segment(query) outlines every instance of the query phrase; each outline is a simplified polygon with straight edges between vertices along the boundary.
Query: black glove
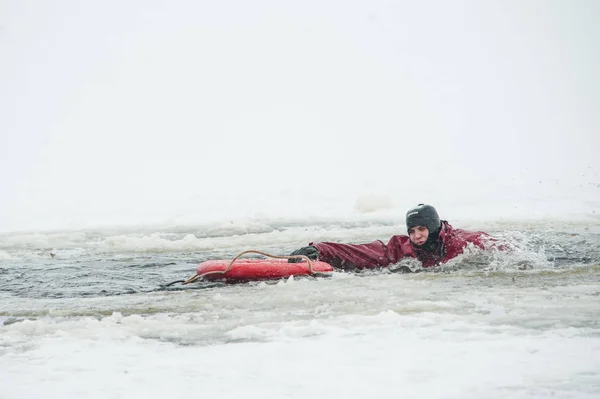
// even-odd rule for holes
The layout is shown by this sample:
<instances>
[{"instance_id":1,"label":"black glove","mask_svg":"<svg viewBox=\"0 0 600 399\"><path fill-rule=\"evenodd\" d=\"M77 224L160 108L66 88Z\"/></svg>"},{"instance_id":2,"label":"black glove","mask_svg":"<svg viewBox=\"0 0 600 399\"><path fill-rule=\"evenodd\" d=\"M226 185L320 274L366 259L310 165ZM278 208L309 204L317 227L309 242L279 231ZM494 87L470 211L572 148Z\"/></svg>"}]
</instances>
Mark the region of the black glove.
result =
<instances>
[{"instance_id":1,"label":"black glove","mask_svg":"<svg viewBox=\"0 0 600 399\"><path fill-rule=\"evenodd\" d=\"M308 258L312 260L316 260L319 254L319 253L316 247L312 246L306 246L292 252L290 255L304 255L308 257ZM304 258L298 257L294 257L296 258L289 258L288 261L290 263L298 263L304 261Z\"/></svg>"}]
</instances>

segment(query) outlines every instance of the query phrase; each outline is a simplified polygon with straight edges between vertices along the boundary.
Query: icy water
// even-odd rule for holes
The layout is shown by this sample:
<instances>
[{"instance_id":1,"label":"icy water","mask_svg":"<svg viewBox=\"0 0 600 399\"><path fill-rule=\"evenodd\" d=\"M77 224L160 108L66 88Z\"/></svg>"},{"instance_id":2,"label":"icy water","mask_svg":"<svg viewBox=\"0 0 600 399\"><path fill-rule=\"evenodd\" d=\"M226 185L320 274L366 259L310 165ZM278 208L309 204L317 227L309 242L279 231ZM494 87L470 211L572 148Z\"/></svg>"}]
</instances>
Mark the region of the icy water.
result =
<instances>
[{"instance_id":1,"label":"icy water","mask_svg":"<svg viewBox=\"0 0 600 399\"><path fill-rule=\"evenodd\" d=\"M494 226L489 232L514 248L507 252L470 252L435 270L403 275L387 269L358 273L335 272L330 278L301 278L240 284L203 283L165 288L161 285L193 275L197 264L206 259L231 258L247 248L285 255L312 239L360 242L387 238L403 230L401 226L384 223L316 223L312 225L265 222L240 225L213 225L173 228L135 229L0 235L0 398L153 398L197 396L227 398L253 397L506 398L600 398L600 228L593 224L531 224ZM420 272L413 260L404 263Z\"/></svg>"}]
</instances>

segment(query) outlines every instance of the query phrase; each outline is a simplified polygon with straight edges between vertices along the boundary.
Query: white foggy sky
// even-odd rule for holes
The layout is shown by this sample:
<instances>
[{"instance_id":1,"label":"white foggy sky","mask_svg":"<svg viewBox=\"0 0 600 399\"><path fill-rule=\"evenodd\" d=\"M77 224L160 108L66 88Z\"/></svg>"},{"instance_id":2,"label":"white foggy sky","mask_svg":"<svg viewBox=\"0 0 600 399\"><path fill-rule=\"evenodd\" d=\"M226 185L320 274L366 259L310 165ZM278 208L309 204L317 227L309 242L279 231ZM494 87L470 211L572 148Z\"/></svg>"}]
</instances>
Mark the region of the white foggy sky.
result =
<instances>
[{"instance_id":1,"label":"white foggy sky","mask_svg":"<svg viewBox=\"0 0 600 399\"><path fill-rule=\"evenodd\" d=\"M255 2L135 1L124 2L34 1L5 1L0 4L0 165L1 169L0 230L156 220L198 208L253 212L252 203L270 191L276 208L295 207L289 196L305 195L315 203L366 194L389 195L403 205L425 200L436 204L451 196L455 202L472 199L561 197L571 195L573 187L593 187L600 182L599 140L600 71L600 3L595 1L352 1L315 1L289 2L260 0Z\"/></svg>"}]
</instances>

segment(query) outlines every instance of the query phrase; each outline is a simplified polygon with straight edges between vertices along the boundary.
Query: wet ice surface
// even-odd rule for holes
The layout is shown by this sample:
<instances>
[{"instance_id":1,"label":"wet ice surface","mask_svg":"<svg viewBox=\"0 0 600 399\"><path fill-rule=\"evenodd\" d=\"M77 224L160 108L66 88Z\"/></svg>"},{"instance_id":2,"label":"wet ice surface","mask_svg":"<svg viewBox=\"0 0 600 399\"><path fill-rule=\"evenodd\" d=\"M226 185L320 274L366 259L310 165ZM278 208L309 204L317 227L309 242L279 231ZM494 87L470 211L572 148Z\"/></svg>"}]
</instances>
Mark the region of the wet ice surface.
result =
<instances>
[{"instance_id":1,"label":"wet ice surface","mask_svg":"<svg viewBox=\"0 0 600 399\"><path fill-rule=\"evenodd\" d=\"M515 397L594 398L600 393L600 287L599 237L595 231L552 231L531 229L520 231L507 230L494 234L513 245L513 252L469 252L437 270L410 274L393 273L387 270L352 273L335 272L330 278L302 278L231 285L208 283L162 289L159 285L190 276L198 262L210 258L232 258L239 248L217 243L211 251L178 251L178 246L205 244L182 235L168 238L131 235L100 237L95 246L82 239L81 244L57 249L54 259L44 249L26 245L4 246L1 260L0 357L1 397L12 398L62 397L161 397L199 394L222 397L287 397L332 396L361 397L492 398ZM258 233L258 237L247 237L253 245L274 253L286 253L296 248L284 231ZM344 234L357 243L386 227L362 230L354 228ZM119 242L108 251L106 241ZM405 265L415 268L414 262L406 261Z\"/></svg>"}]
</instances>

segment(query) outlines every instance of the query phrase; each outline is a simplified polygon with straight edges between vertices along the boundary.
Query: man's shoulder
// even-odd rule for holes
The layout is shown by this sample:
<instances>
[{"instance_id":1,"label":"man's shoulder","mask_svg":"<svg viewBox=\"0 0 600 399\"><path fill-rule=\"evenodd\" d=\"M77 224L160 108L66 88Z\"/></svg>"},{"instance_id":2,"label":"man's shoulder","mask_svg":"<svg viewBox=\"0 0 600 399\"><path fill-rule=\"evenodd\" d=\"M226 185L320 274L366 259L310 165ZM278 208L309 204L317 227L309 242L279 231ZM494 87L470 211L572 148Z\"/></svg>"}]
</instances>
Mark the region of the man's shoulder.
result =
<instances>
[{"instance_id":1,"label":"man's shoulder","mask_svg":"<svg viewBox=\"0 0 600 399\"><path fill-rule=\"evenodd\" d=\"M409 237L405 235L395 235L390 238L390 239L388 243L388 246L392 245L401 246L411 245Z\"/></svg>"},{"instance_id":2,"label":"man's shoulder","mask_svg":"<svg viewBox=\"0 0 600 399\"><path fill-rule=\"evenodd\" d=\"M481 231L476 231L461 229L457 229L450 226L451 228L447 233L447 237L451 239L459 239L464 240L470 242L478 242L483 239L489 237L488 233Z\"/></svg>"}]
</instances>

